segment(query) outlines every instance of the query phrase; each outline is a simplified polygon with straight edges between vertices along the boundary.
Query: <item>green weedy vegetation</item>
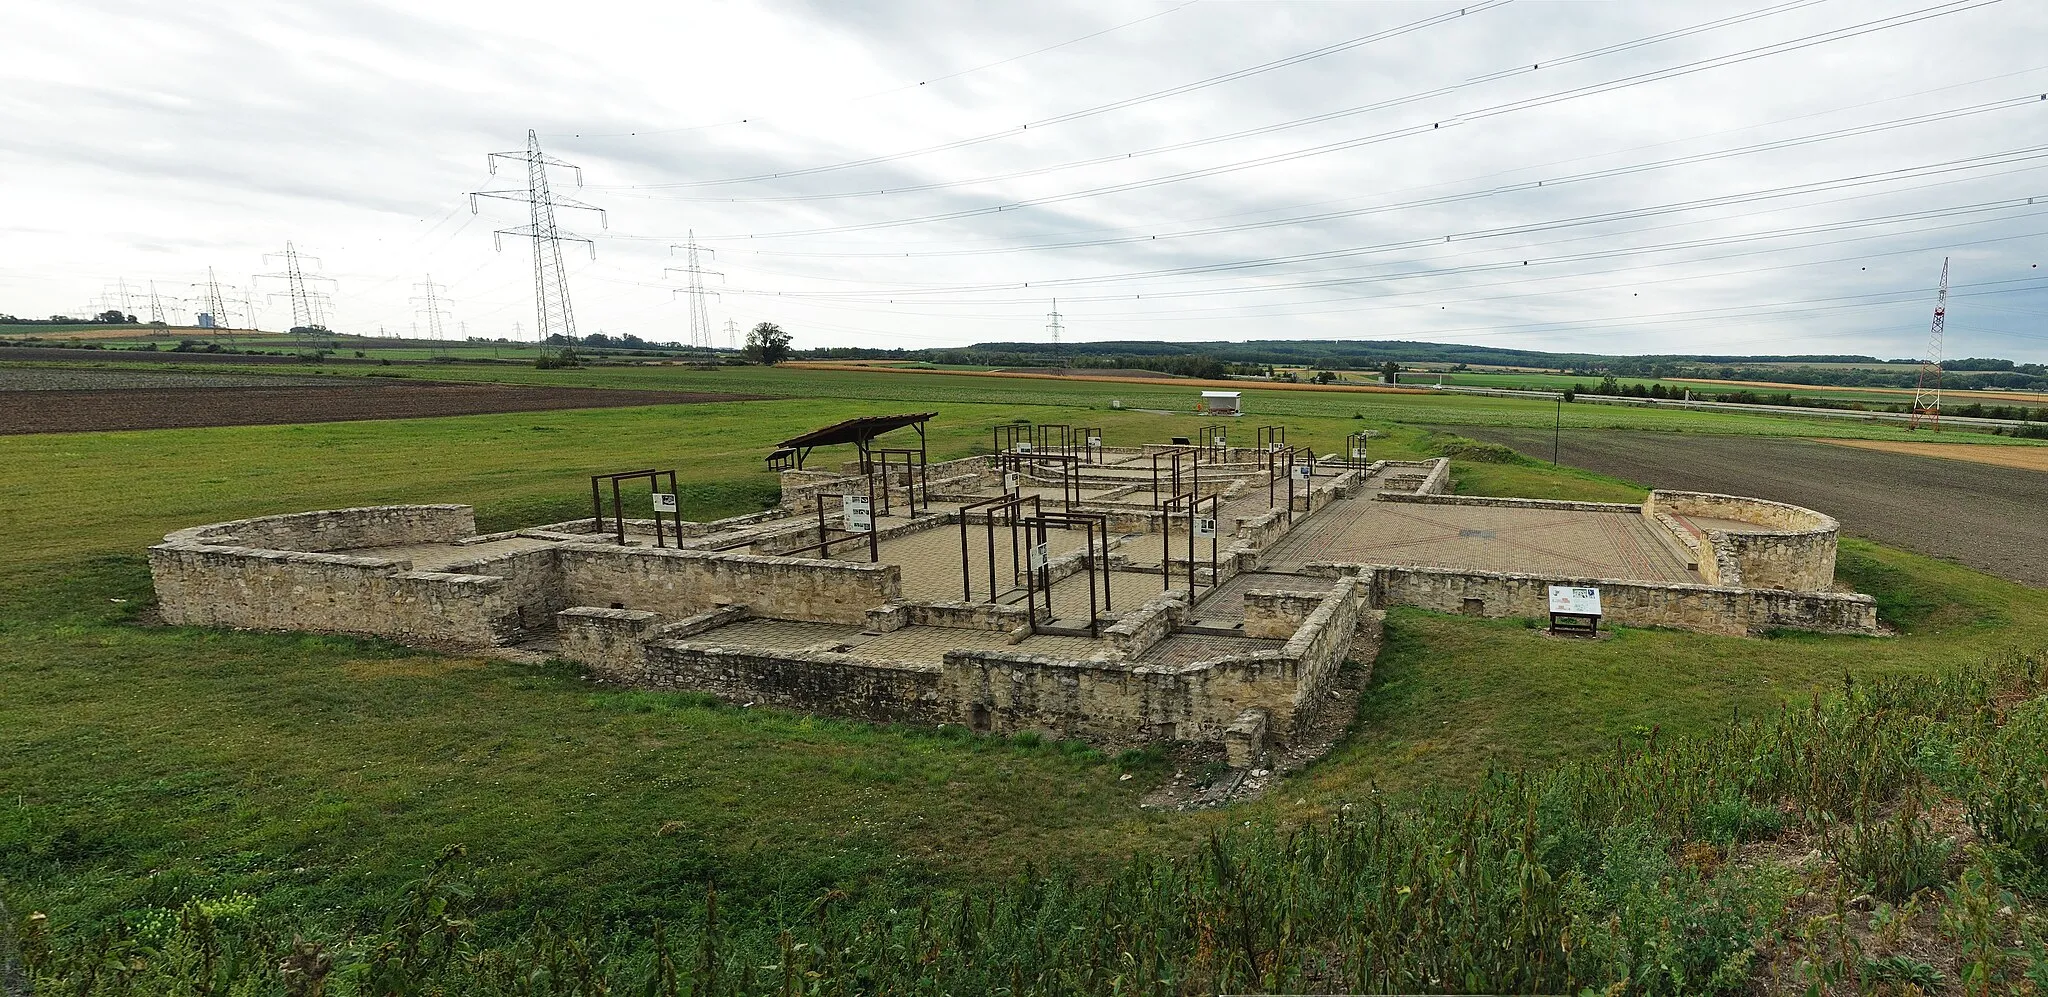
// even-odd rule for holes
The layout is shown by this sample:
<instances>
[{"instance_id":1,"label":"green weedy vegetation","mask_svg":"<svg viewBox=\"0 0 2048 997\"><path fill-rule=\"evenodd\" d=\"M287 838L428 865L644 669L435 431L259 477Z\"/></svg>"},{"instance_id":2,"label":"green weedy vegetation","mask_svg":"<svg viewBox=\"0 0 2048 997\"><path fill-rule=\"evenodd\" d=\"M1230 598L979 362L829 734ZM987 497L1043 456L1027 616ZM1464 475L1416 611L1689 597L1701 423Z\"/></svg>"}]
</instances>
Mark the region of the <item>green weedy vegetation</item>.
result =
<instances>
[{"instance_id":1,"label":"green weedy vegetation","mask_svg":"<svg viewBox=\"0 0 2048 997\"><path fill-rule=\"evenodd\" d=\"M306 941L287 918L263 918L243 896L199 901L90 939L55 944L40 921L21 926L29 979L74 993L587 994L750 994L893 993L1172 994L1243 991L1732 993L1748 990L1768 957L1818 987L1872 985L1898 975L1940 978L1938 969L1844 931L1827 938L1824 917L1802 951L1772 954L1770 943L1805 884L1784 864L1743 859L1787 826L1814 833L1840 867L1834 889L1899 902L1939 890L1946 875L1922 859L1921 803L1956 799L1980 832L1960 881L1946 889L1947 928L1968 993L2028 993L2048 969L2048 919L2014 906L2008 887L2038 892L2045 871L2039 794L2007 795L1998 788L2048 780L2040 726L2048 711L2048 654L2014 655L1993 668L1848 685L1836 699L1732 722L1709 736L1621 745L1615 755L1533 773L1493 771L1474 790L1395 801L1372 795L1324 822L1222 829L1182 857L1136 859L1097 879L1028 870L994 887L879 904L830 890L776 911L728 909L714 886L679 920L594 919L486 928L493 908L460 847L446 850L367 933Z\"/></svg>"}]
</instances>

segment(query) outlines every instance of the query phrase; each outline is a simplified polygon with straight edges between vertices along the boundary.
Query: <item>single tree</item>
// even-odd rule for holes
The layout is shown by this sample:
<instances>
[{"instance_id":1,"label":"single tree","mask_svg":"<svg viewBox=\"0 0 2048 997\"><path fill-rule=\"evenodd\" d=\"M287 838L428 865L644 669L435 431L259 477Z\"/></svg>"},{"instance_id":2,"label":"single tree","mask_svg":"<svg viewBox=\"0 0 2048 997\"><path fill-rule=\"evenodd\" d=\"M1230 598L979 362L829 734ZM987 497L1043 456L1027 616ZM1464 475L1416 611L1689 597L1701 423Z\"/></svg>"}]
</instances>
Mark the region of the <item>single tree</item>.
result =
<instances>
[{"instance_id":1,"label":"single tree","mask_svg":"<svg viewBox=\"0 0 2048 997\"><path fill-rule=\"evenodd\" d=\"M1398 375L1400 368L1398 364L1392 361L1388 361L1382 366L1381 372L1384 383L1393 384L1398 383Z\"/></svg>"},{"instance_id":2,"label":"single tree","mask_svg":"<svg viewBox=\"0 0 2048 997\"><path fill-rule=\"evenodd\" d=\"M792 352L790 348L791 336L773 322L758 323L749 333L745 353L747 359L766 365L775 365L787 359Z\"/></svg>"}]
</instances>

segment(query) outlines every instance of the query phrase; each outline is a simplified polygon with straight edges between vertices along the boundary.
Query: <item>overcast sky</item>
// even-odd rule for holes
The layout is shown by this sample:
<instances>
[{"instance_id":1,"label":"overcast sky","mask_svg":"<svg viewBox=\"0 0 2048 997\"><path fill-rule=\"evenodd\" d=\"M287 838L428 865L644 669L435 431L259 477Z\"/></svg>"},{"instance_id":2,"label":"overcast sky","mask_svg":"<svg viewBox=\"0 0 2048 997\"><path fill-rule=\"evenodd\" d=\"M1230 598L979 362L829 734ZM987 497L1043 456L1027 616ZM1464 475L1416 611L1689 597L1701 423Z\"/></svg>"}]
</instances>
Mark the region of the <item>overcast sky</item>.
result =
<instances>
[{"instance_id":1,"label":"overcast sky","mask_svg":"<svg viewBox=\"0 0 2048 997\"><path fill-rule=\"evenodd\" d=\"M1597 352L1923 354L1942 258L1953 258L1948 355L2048 359L2048 50L2048 5L2020 0L1749 0L1739 3L1104 2L474 3L329 0L288 4L77 0L11 7L0 38L0 313L82 314L125 279L145 320L150 280L178 322L207 271L254 294L262 328L290 325L279 253L289 239L333 284L329 325L346 332L425 333L419 283L445 284L448 336L534 336L531 247L491 233L527 223L524 205L464 194L526 185L521 163L491 177L485 154L524 149L531 128L547 153L583 168L552 171L556 190L606 212L561 211L561 227L596 242L564 245L577 331L688 339L680 245L691 230L708 250L711 324L779 322L798 344L922 347L1044 338L1054 296L1069 340L1404 339Z\"/></svg>"}]
</instances>

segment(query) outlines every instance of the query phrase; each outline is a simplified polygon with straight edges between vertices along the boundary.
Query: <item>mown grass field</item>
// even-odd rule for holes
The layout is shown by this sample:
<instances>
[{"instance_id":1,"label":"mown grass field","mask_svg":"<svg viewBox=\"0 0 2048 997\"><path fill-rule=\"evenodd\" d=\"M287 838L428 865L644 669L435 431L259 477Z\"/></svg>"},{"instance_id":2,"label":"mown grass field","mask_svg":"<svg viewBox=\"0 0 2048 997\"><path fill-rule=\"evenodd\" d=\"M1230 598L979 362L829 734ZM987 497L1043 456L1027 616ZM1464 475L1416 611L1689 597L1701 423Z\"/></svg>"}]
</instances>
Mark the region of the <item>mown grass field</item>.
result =
<instances>
[{"instance_id":1,"label":"mown grass field","mask_svg":"<svg viewBox=\"0 0 2048 997\"><path fill-rule=\"evenodd\" d=\"M113 925L193 899L247 894L269 915L335 930L369 922L446 845L466 845L493 907L508 924L540 911L662 917L701 901L704 883L717 882L737 918L772 924L831 888L885 903L986 881L1034 863L1093 870L1135 853L1181 854L1225 822L1320 817L1372 794L1469 786L1489 768L1600 756L1652 732L1694 733L1859 679L1973 664L2013 647L2048 647L2048 594L1870 543L1845 543L1841 579L1875 595L1900 637L1737 639L1633 629L1596 644L1560 641L1522 624L1396 611L1356 727L1334 752L1252 805L1199 814L1143 812L1137 798L1166 775L1156 754L1113 758L1075 746L878 727L712 704L694 697L593 689L574 672L428 654L376 641L151 627L144 547L175 527L269 513L370 503L471 502L488 530L582 515L588 473L630 466L677 466L687 515L702 519L762 508L776 497L761 457L777 439L856 414L932 409L935 458L986 448L989 426L1017 418L1103 427L1113 443L1193 434L1215 422L1128 410L1187 406L1185 388L919 374L605 368L558 372L448 368L435 377L758 392L774 401L335 424L0 437L0 892L70 930ZM1422 425L1551 425L1553 406L1503 399L1247 392L1255 415L1230 424L1245 437L1269 416L1326 452L1358 429L1376 430L1375 456L1422 457L1444 443ZM1642 494L1628 482L1509 460L1457 461L1460 491L1624 501ZM1567 426L1793 435L1886 433L1775 417L1566 407Z\"/></svg>"}]
</instances>

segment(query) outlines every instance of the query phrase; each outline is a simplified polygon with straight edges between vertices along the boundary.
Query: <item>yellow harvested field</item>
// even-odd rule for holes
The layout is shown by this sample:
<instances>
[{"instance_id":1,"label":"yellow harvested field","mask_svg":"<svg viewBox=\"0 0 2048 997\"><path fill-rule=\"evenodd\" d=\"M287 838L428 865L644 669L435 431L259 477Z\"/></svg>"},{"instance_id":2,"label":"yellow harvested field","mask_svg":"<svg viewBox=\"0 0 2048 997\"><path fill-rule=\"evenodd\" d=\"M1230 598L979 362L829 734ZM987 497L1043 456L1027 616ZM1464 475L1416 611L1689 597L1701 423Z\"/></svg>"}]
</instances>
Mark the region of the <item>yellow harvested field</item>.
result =
<instances>
[{"instance_id":1,"label":"yellow harvested field","mask_svg":"<svg viewBox=\"0 0 2048 997\"><path fill-rule=\"evenodd\" d=\"M1838 439L1823 439L1818 442L1841 446L1938 458L1960 460L2018 469L2048 472L2048 446L2035 446L1953 443L1933 443Z\"/></svg>"}]
</instances>

